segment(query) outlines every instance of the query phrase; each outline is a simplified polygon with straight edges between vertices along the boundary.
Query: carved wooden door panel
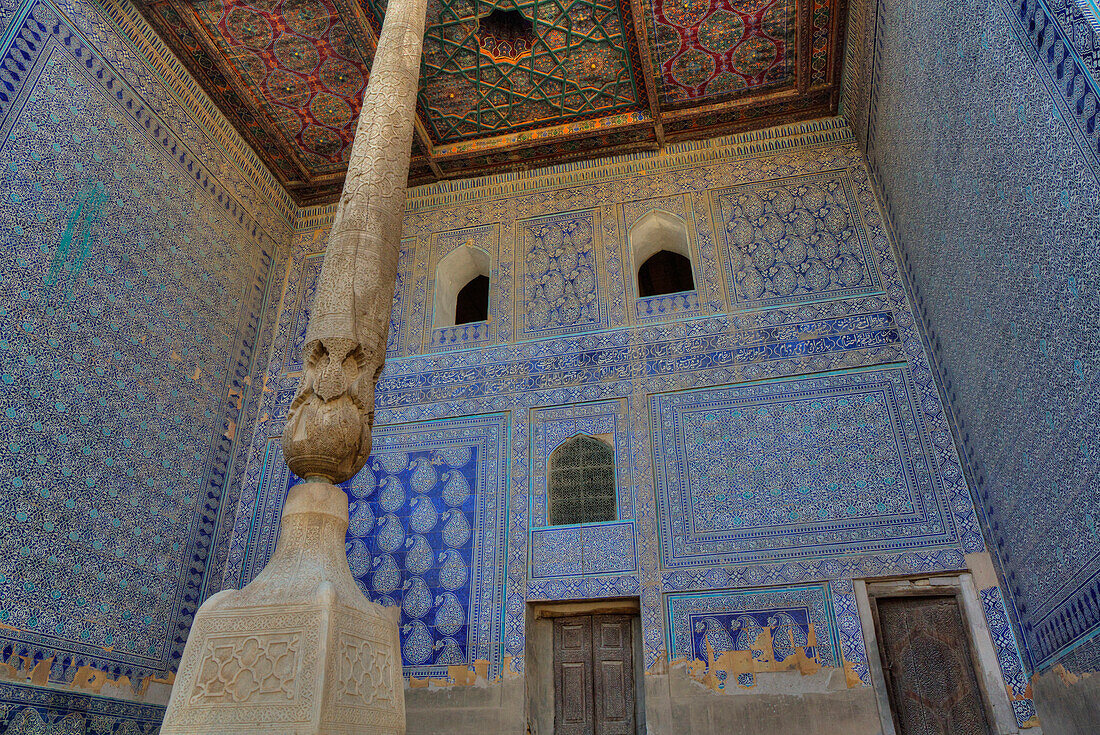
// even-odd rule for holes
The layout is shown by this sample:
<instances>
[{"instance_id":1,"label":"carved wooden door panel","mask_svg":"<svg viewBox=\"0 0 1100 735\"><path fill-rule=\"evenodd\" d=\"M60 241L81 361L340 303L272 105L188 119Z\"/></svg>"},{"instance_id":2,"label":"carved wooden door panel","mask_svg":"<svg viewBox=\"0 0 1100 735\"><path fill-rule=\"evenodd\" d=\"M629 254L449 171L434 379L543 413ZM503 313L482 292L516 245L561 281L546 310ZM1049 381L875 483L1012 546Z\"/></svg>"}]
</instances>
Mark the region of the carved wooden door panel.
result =
<instances>
[{"instance_id":1,"label":"carved wooden door panel","mask_svg":"<svg viewBox=\"0 0 1100 735\"><path fill-rule=\"evenodd\" d=\"M989 735L989 728L975 671L968 637L956 598L952 596L877 598L876 604L884 671L899 735Z\"/></svg>"},{"instance_id":2,"label":"carved wooden door panel","mask_svg":"<svg viewBox=\"0 0 1100 735\"><path fill-rule=\"evenodd\" d=\"M596 615L556 618L554 627L555 735L634 735L636 730L632 630L632 618L627 615Z\"/></svg>"},{"instance_id":3,"label":"carved wooden door panel","mask_svg":"<svg viewBox=\"0 0 1100 735\"><path fill-rule=\"evenodd\" d=\"M631 632L633 619L626 615L595 615L593 621L595 735L635 735L635 696Z\"/></svg>"},{"instance_id":4,"label":"carved wooden door panel","mask_svg":"<svg viewBox=\"0 0 1100 735\"><path fill-rule=\"evenodd\" d=\"M592 616L578 616L554 619L555 735L592 735L594 731L594 715L592 669Z\"/></svg>"}]
</instances>

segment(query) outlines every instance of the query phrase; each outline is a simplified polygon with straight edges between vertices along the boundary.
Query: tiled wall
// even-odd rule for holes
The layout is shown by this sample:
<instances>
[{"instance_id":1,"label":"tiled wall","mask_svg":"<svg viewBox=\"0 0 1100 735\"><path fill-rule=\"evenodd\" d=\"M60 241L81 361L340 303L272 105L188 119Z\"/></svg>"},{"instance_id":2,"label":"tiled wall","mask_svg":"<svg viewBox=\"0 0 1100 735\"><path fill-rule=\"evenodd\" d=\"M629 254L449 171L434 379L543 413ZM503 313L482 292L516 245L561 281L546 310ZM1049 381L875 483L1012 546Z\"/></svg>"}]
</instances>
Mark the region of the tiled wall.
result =
<instances>
[{"instance_id":1,"label":"tiled wall","mask_svg":"<svg viewBox=\"0 0 1100 735\"><path fill-rule=\"evenodd\" d=\"M415 685L456 680L454 667L476 669L492 680L523 672L528 602L623 597L640 597L645 666L655 671L670 660L695 659L700 650L697 622L719 656L724 648L755 662L721 689L732 693L756 691L758 672L844 666L848 687L870 684L851 579L967 569L964 554L984 550L981 532L888 235L878 212L863 158L849 130L835 119L673 149L667 152L414 190L409 200L388 360L377 394L375 456L347 489L355 508L347 543L353 570L369 597L401 606L406 673ZM292 480L278 459L278 439L301 370L296 352L332 211L304 210L295 239L256 434L252 441L225 585L244 585L273 551L276 511ZM561 442L579 433L604 436L616 448L618 516L615 522L556 528L546 526L545 459ZM627 231L654 207L688 222L696 279L692 310L657 314L637 308ZM433 267L448 249L472 241L492 256L490 320L466 342L453 332L444 343L432 336ZM717 661L694 661L692 675L720 680ZM447 523L471 527L470 547L463 532L448 541ZM697 607L699 619L676 628L679 612Z\"/></svg>"},{"instance_id":2,"label":"tiled wall","mask_svg":"<svg viewBox=\"0 0 1100 735\"><path fill-rule=\"evenodd\" d=\"M4 413L0 457L0 676L4 678L0 728L18 732L62 727L68 732L148 731L156 727L195 609L219 585L237 505L232 464L256 417L255 362L267 352L263 318L272 274L282 270L292 209L289 200L139 19L131 5L29 1L0 4L0 176L0 408Z\"/></svg>"},{"instance_id":3,"label":"tiled wall","mask_svg":"<svg viewBox=\"0 0 1100 735\"><path fill-rule=\"evenodd\" d=\"M869 0L854 7L845 111L855 126L881 190L943 380L989 532L1024 639L1025 661L1041 670L1061 661L1077 671L1100 669L1100 649L1091 640L1100 630L1100 527L1100 397L1100 262L1097 246L1100 241L1100 38L1075 3L1026 0L944 3L921 0Z\"/></svg>"}]
</instances>

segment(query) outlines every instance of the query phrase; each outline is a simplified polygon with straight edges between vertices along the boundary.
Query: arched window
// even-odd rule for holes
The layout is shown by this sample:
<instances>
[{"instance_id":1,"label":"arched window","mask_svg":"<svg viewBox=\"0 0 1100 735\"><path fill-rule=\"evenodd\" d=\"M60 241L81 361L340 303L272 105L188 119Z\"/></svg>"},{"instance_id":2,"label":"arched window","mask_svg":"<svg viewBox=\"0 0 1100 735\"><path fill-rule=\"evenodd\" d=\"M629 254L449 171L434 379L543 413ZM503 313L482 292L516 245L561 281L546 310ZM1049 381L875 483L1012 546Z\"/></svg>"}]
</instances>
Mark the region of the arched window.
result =
<instances>
[{"instance_id":1,"label":"arched window","mask_svg":"<svg viewBox=\"0 0 1100 735\"><path fill-rule=\"evenodd\" d=\"M695 286L692 272L691 253L686 223L679 217L668 212L654 209L648 212L634 224L630 231L629 238L634 262L637 269L638 296L643 298L653 296L694 290Z\"/></svg>"},{"instance_id":2,"label":"arched window","mask_svg":"<svg viewBox=\"0 0 1100 735\"><path fill-rule=\"evenodd\" d=\"M489 315L490 261L489 254L467 242L441 259L436 269L433 327L448 327L472 322L485 321Z\"/></svg>"},{"instance_id":3,"label":"arched window","mask_svg":"<svg viewBox=\"0 0 1100 735\"><path fill-rule=\"evenodd\" d=\"M548 464L548 505L550 525L563 525L609 521L616 520L616 499L614 473L614 450L605 441L584 435L580 435L568 440L556 448L550 456Z\"/></svg>"}]
</instances>

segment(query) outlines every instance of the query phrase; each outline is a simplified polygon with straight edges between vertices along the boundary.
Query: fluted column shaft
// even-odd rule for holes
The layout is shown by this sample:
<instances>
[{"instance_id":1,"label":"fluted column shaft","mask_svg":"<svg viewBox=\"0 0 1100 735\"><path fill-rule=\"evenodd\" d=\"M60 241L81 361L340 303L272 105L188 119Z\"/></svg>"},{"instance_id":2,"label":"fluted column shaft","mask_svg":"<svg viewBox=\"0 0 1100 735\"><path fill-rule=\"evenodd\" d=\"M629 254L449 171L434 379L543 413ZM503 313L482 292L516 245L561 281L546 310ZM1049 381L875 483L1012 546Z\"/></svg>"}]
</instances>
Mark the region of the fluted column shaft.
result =
<instances>
[{"instance_id":1,"label":"fluted column shaft","mask_svg":"<svg viewBox=\"0 0 1100 735\"><path fill-rule=\"evenodd\" d=\"M292 470L301 477L322 477L337 484L355 475L369 456L375 384L384 361L401 236L427 0L390 0L351 150L348 173L330 234L307 328L303 379L292 405L283 438L285 455Z\"/></svg>"}]
</instances>

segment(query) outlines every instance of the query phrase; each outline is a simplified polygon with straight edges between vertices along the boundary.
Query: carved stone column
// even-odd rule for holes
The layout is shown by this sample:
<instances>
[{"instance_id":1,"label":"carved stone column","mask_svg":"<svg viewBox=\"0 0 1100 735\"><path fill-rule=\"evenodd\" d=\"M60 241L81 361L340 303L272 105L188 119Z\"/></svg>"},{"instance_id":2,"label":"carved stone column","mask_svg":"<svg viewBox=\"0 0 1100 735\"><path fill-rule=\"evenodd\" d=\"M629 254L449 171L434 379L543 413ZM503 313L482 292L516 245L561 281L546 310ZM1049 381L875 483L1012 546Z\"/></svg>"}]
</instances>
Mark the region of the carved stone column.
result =
<instances>
[{"instance_id":1,"label":"carved stone column","mask_svg":"<svg viewBox=\"0 0 1100 735\"><path fill-rule=\"evenodd\" d=\"M397 608L387 609L366 600L351 575L343 545L349 520L347 496L336 484L353 477L370 454L375 385L384 361L400 241L427 0L390 0L353 142L349 170L330 235L306 335L303 376L284 431L283 448L289 467L305 481L290 488L282 516L280 536L272 560L245 589L220 591L204 603L197 614L181 660L162 730L162 735L242 733L405 733L405 718Z\"/></svg>"}]
</instances>

